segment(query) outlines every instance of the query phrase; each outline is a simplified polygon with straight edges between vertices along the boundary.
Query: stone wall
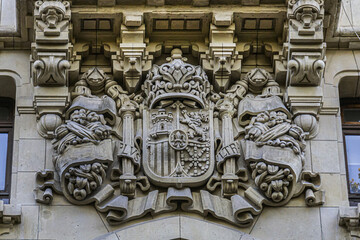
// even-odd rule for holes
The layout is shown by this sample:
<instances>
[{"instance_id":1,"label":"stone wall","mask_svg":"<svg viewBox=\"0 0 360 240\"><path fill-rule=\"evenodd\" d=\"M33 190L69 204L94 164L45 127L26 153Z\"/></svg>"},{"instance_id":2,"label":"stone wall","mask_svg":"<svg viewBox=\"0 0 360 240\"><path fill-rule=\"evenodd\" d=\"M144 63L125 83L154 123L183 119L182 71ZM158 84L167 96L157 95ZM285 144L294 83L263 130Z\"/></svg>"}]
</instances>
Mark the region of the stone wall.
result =
<instances>
[{"instance_id":1,"label":"stone wall","mask_svg":"<svg viewBox=\"0 0 360 240\"><path fill-rule=\"evenodd\" d=\"M77 202L65 193L65 197L55 193L54 179L46 179L53 182L44 188L39 187L39 173L45 169L49 172L61 172L61 169L56 169L53 162L54 155L63 156L53 150L53 139L56 131L54 127L44 134L39 127L40 118L49 114L58 114L61 124L71 119L64 114L70 106L70 94L79 93L75 88L83 85L75 85L76 80L88 78L86 74L80 77L81 73L87 73L88 67L84 64L86 70L81 70L79 59L89 53L77 46L77 51L60 46L56 49L64 54L62 60L70 62L72 67L67 68L68 78L55 86L48 86L44 78L39 78L37 83L33 82L37 73L33 66L35 60L43 60L41 53L46 52L46 56L52 43L45 47L39 36L35 36L35 47L31 50L4 50L0 52L0 80L13 81L16 86L16 114L15 119L10 204L21 205L21 223L13 225L9 234L0 235L0 239L106 239L110 240L145 239L309 239L351 239L347 226L339 226L339 216L345 219L349 216L339 215L339 208L349 206L341 120L338 87L342 79L359 75L360 51L330 49L326 49L326 64L323 77L319 77L317 83L301 88L295 84L293 93L287 101L286 107L299 114L309 114L303 106L298 107L295 97L308 99L315 96L307 107L313 109L318 95L312 95L315 88L322 90L321 98L322 106L317 108L317 113L319 130L317 135L307 140L303 170L319 174L321 178L321 187L314 192L315 207L307 202L307 190L280 206L270 199L267 204L257 205L249 200L252 209L262 208L262 213L253 214L253 220L249 226L242 225L235 221L236 213L231 213L231 218L201 209L192 211L183 204L189 198L184 192L174 194L177 203L183 210L177 208L157 214L159 201L151 215L144 212L131 219L114 226L108 219L98 202L81 206L81 201ZM132 74L122 69L117 72L123 82L124 89L133 90L129 82L146 80L150 84L158 76L157 67L153 68L152 59L145 50L153 48L145 45L146 39L141 39L141 43L137 43L137 55L131 56L131 49L122 44L122 53L130 51L130 56L114 54L112 60L119 65L127 63L127 56L139 64L139 53L142 69L137 68ZM230 99L232 103L224 106L231 108L237 97L229 98L231 88L220 80L232 81L232 76L243 77L253 67L245 66L243 70L236 68L236 64L229 67L229 74L226 78L220 79L215 66L205 62L222 57L224 50L215 41L203 57L202 67L198 67L196 76L206 86L208 80L203 76L204 68L210 77L211 84L224 93L224 101ZM274 62L270 66L264 65L275 79L271 94L276 95L280 89L286 92L289 86L283 81L287 71L279 67L280 61ZM228 16L219 16L213 19L212 37L217 40L228 33L234 34ZM246 193L237 194L240 188L232 192L225 189L222 182L221 187L213 192L214 196L211 200L221 198L225 210L219 213L225 213L229 208L225 206L234 195L247 199ZM166 182L166 176L151 179L151 191L161 190L162 196L171 195L171 189L185 189ZM119 180L116 186L122 189L114 191L116 196L123 196L135 203L136 197L148 197L148 189L142 192L138 189L126 193L125 184ZM125 93L121 98L114 97L118 113L123 118L133 109L124 107L135 106L134 97L130 100ZM125 28L125 35L136 28L136 37L142 35L144 30L137 24L144 20L140 17L128 17L129 31ZM173 50L169 64L184 66L186 61L178 50ZM40 193L51 186L54 191L49 200L38 198ZM240 55L234 54L222 60L231 62L242 61ZM305 51L296 42L289 47L301 52ZM129 212L144 206L139 204L128 208ZM98 72L109 84L113 84L104 73ZM353 237L358 229L358 223L351 228ZM242 94L258 94L256 88ZM142 168L137 174L133 168L133 175L145 175ZM194 189L202 187L190 185L195 183L191 182L185 186ZM230 109L219 107L220 115ZM88 86L90 92L87 96L94 94L94 89ZM241 175L236 175L235 181L242 181ZM0 89L0 96L6 96L4 89ZM325 192L325 202L322 201L321 192ZM126 145L126 129L122 136ZM116 76L116 70L112 70L110 76ZM151 70L153 75L143 76ZM166 47L172 50L176 44ZM191 133L200 138L197 131ZM236 48L229 43L229 49ZM172 206L168 200L166 207ZM280 58L281 54L277 52L276 57ZM67 51L73 51L71 57ZM215 172L222 172L217 167ZM189 68L195 67L188 63ZM319 51L314 46L313 51ZM267 81L273 81L272 76ZM110 49L107 53L115 52ZM41 17L34 20L41 21ZM38 202L43 201L49 205Z\"/></svg>"}]
</instances>

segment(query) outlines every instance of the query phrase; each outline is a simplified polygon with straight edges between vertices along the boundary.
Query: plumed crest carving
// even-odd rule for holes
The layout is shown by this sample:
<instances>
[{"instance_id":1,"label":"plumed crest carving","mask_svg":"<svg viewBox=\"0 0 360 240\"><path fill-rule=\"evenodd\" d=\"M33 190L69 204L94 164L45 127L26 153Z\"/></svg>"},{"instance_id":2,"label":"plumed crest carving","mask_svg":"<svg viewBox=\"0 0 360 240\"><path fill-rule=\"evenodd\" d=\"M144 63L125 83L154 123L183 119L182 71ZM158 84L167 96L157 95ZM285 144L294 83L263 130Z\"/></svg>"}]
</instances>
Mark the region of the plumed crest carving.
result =
<instances>
[{"instance_id":1,"label":"plumed crest carving","mask_svg":"<svg viewBox=\"0 0 360 240\"><path fill-rule=\"evenodd\" d=\"M167 59L171 62L160 65L162 66L154 65L149 73L144 84L144 89L147 99L147 105L151 108L158 102L161 100L178 98L179 99L187 98L195 101L203 107L207 105L207 98L210 92L210 84L206 74L200 66L196 66L183 62L187 59L182 57L182 52L178 49L174 49L171 54L171 58Z\"/></svg>"}]
</instances>

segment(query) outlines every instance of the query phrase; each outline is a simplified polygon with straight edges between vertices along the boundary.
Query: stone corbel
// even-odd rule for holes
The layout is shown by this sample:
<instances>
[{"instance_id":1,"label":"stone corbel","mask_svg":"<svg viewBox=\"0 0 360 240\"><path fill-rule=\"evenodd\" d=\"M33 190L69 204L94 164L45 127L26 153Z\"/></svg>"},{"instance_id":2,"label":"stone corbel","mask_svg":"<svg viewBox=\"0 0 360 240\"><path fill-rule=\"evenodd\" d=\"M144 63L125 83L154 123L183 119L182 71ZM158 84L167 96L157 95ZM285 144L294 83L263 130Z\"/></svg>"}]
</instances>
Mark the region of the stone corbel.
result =
<instances>
[{"instance_id":1,"label":"stone corbel","mask_svg":"<svg viewBox=\"0 0 360 240\"><path fill-rule=\"evenodd\" d=\"M81 42L83 43L77 43L72 46L70 50L71 54L72 53L69 60L70 64L70 68L68 70L68 77L69 85L71 85L75 83L79 79L81 62L82 58L88 56L90 48L90 44L85 42ZM105 46L104 48L104 53L105 51Z\"/></svg>"},{"instance_id":2,"label":"stone corbel","mask_svg":"<svg viewBox=\"0 0 360 240\"><path fill-rule=\"evenodd\" d=\"M4 204L4 201L0 200L0 236L4 234L9 233L14 224L17 224L21 222L21 216L22 212L21 209L21 205L8 204Z\"/></svg>"},{"instance_id":3,"label":"stone corbel","mask_svg":"<svg viewBox=\"0 0 360 240\"><path fill-rule=\"evenodd\" d=\"M289 32L290 42L301 42L305 40L312 42L323 42L323 32L322 32L324 12L324 0L290 0L288 6Z\"/></svg>"},{"instance_id":4,"label":"stone corbel","mask_svg":"<svg viewBox=\"0 0 360 240\"><path fill-rule=\"evenodd\" d=\"M69 29L70 17L71 19L70 2L63 0L56 1L48 0L40 0L35 3L34 17L35 19L36 42L41 43L48 43L49 41L55 43L67 43L68 41Z\"/></svg>"},{"instance_id":5,"label":"stone corbel","mask_svg":"<svg viewBox=\"0 0 360 240\"><path fill-rule=\"evenodd\" d=\"M213 18L213 22L210 26L209 41L210 39L209 48L205 54L201 54L201 60L202 66L209 76L212 76L213 83L216 90L224 92L230 87L231 83L240 79L242 56L238 54L235 38L235 25L232 18L232 13L228 13L226 14L214 14Z\"/></svg>"},{"instance_id":6,"label":"stone corbel","mask_svg":"<svg viewBox=\"0 0 360 240\"><path fill-rule=\"evenodd\" d=\"M357 204L359 205L355 207L341 206L339 207L338 220L339 225L342 226L347 229L350 233L351 237L358 238L360 238L360 204Z\"/></svg>"},{"instance_id":7,"label":"stone corbel","mask_svg":"<svg viewBox=\"0 0 360 240\"><path fill-rule=\"evenodd\" d=\"M289 85L294 86L299 86L303 85L310 86L319 86L323 77L323 71L325 68L325 63L322 58L321 53L317 52L311 53L313 52L294 52L291 59L288 63L288 67L290 72Z\"/></svg>"},{"instance_id":8,"label":"stone corbel","mask_svg":"<svg viewBox=\"0 0 360 240\"><path fill-rule=\"evenodd\" d=\"M35 87L34 92L34 107L36 111L38 121L37 126L38 133L45 138L53 138L55 129L62 124L64 110L68 107L69 103L69 95L67 87Z\"/></svg>"},{"instance_id":9,"label":"stone corbel","mask_svg":"<svg viewBox=\"0 0 360 240\"><path fill-rule=\"evenodd\" d=\"M132 93L140 86L141 79L144 74L151 68L152 62L153 57L146 52L145 35L145 25L143 24L142 15L130 15L128 16L124 16L124 23L121 27L121 37L120 50L117 54L112 57L112 61L113 73L114 79L121 79L125 86L126 90Z\"/></svg>"},{"instance_id":10,"label":"stone corbel","mask_svg":"<svg viewBox=\"0 0 360 240\"><path fill-rule=\"evenodd\" d=\"M47 86L51 85L56 86L62 86L67 85L67 71L70 67L70 63L66 58L66 53L38 53L37 56L38 59L34 61L33 66L33 82L35 86L42 86L46 85Z\"/></svg>"},{"instance_id":11,"label":"stone corbel","mask_svg":"<svg viewBox=\"0 0 360 240\"><path fill-rule=\"evenodd\" d=\"M288 106L293 113L293 118L295 123L303 129L306 134L306 139L310 139L314 138L317 134L319 130L317 119L322 106L323 93L321 87L298 87L288 86L284 101L287 102Z\"/></svg>"}]
</instances>

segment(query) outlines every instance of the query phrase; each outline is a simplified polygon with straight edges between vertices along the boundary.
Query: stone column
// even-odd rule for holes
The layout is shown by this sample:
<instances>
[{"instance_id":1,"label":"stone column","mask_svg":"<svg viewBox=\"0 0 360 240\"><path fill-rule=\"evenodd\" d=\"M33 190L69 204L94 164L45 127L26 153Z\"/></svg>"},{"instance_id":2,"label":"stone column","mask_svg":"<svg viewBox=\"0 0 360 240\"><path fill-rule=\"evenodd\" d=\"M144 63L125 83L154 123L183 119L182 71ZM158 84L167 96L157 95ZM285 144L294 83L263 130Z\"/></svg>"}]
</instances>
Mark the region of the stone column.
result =
<instances>
[{"instance_id":1,"label":"stone column","mask_svg":"<svg viewBox=\"0 0 360 240\"><path fill-rule=\"evenodd\" d=\"M224 161L223 167L223 174L221 178L221 183L222 195L225 197L230 197L237 194L238 186L238 181L239 177L236 174L236 165L235 158L229 158ZM223 146L226 146L230 144L234 141L233 130L233 125L232 120L235 112L233 106L226 104L220 107L220 117L222 121L222 132Z\"/></svg>"},{"instance_id":2,"label":"stone column","mask_svg":"<svg viewBox=\"0 0 360 240\"><path fill-rule=\"evenodd\" d=\"M137 178L134 174L134 164L131 159L125 158L121 159L122 170L122 174L119 179L120 185L121 194L130 197L134 197L135 193L136 183ZM134 121L136 108L130 104L122 107L121 110L121 115L123 122L123 143L130 152L134 146Z\"/></svg>"}]
</instances>

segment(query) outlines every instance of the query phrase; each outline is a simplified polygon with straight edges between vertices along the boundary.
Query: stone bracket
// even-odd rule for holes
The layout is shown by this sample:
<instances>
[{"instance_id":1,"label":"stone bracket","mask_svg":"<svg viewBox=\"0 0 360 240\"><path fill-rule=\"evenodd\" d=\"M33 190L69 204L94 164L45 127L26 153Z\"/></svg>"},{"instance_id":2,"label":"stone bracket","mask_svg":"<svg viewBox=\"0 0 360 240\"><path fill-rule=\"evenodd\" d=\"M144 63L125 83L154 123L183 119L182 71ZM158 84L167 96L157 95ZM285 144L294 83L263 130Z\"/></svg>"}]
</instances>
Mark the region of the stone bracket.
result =
<instances>
[{"instance_id":1,"label":"stone bracket","mask_svg":"<svg viewBox=\"0 0 360 240\"><path fill-rule=\"evenodd\" d=\"M360 204L357 204L359 205L355 207L341 206L339 207L338 220L339 225L342 226L347 229L350 233L351 237L353 237L360 238Z\"/></svg>"},{"instance_id":2,"label":"stone bracket","mask_svg":"<svg viewBox=\"0 0 360 240\"><path fill-rule=\"evenodd\" d=\"M65 110L69 104L69 95L67 87L35 87L34 92L34 106L37 116L38 121L37 126L38 133L45 138L53 138L55 133L54 132L57 127L61 125Z\"/></svg>"},{"instance_id":3,"label":"stone bracket","mask_svg":"<svg viewBox=\"0 0 360 240\"><path fill-rule=\"evenodd\" d=\"M290 0L288 6L289 31L290 43L302 43L305 41L309 43L312 42L316 42L320 43L323 42L322 24L324 16L324 1L320 0Z\"/></svg>"},{"instance_id":4,"label":"stone bracket","mask_svg":"<svg viewBox=\"0 0 360 240\"><path fill-rule=\"evenodd\" d=\"M114 79L122 81L126 89L131 93L138 89L140 85L142 77L144 76L146 72L150 70L152 63L153 57L146 51L145 36L145 25L143 24L143 20L142 15L124 15L124 23L121 27L121 36L120 51L117 51L115 55L112 56L112 61L113 73Z\"/></svg>"},{"instance_id":5,"label":"stone bracket","mask_svg":"<svg viewBox=\"0 0 360 240\"><path fill-rule=\"evenodd\" d=\"M322 106L322 101L323 97L322 88L320 87L299 87L289 86L287 89L284 101L287 102L288 106L295 116L302 114L308 114L312 115L317 116Z\"/></svg>"},{"instance_id":6,"label":"stone bracket","mask_svg":"<svg viewBox=\"0 0 360 240\"><path fill-rule=\"evenodd\" d=\"M216 90L224 92L230 87L231 83L240 79L241 71L242 56L238 53L235 41L235 24L233 23L232 14L219 14L213 16L213 24L210 25L209 41L210 41L208 50L200 56L202 66L209 76L212 76L212 82Z\"/></svg>"},{"instance_id":7,"label":"stone bracket","mask_svg":"<svg viewBox=\"0 0 360 240\"><path fill-rule=\"evenodd\" d=\"M56 86L62 86L67 85L67 71L70 67L70 64L68 60L66 60L66 53L38 53L37 55L38 59L33 63L33 81L35 86L39 85L40 86L48 86L52 85Z\"/></svg>"},{"instance_id":8,"label":"stone bracket","mask_svg":"<svg viewBox=\"0 0 360 240\"><path fill-rule=\"evenodd\" d=\"M9 233L14 224L22 223L21 222L21 216L22 214L21 205L17 204L18 205L12 204L5 204L4 201L0 200L0 236L3 234Z\"/></svg>"},{"instance_id":9,"label":"stone bracket","mask_svg":"<svg viewBox=\"0 0 360 240\"><path fill-rule=\"evenodd\" d=\"M317 53L311 53L293 52L291 59L288 63L288 67L290 71L290 80L289 85L294 86L304 85L311 86L309 85L319 86L321 82L323 74L323 71L325 67L325 63L322 59L321 53L315 52Z\"/></svg>"}]
</instances>

